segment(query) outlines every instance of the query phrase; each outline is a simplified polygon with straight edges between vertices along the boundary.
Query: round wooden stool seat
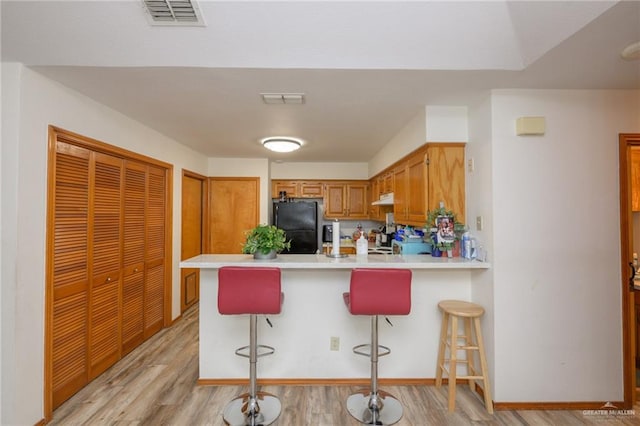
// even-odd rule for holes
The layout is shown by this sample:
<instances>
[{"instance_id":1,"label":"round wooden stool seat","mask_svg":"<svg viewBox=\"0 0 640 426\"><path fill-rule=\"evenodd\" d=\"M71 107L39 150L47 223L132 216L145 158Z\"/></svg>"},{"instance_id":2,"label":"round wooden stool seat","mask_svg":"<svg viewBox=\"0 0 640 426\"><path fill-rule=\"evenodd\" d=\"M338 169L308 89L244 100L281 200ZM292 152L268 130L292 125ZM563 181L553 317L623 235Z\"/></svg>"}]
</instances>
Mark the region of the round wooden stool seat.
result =
<instances>
[{"instance_id":1,"label":"round wooden stool seat","mask_svg":"<svg viewBox=\"0 0 640 426\"><path fill-rule=\"evenodd\" d=\"M438 307L443 311L451 315L455 315L461 317L473 318L477 317L481 317L484 313L484 308L481 306L475 303L457 300L445 300L438 303Z\"/></svg>"}]
</instances>

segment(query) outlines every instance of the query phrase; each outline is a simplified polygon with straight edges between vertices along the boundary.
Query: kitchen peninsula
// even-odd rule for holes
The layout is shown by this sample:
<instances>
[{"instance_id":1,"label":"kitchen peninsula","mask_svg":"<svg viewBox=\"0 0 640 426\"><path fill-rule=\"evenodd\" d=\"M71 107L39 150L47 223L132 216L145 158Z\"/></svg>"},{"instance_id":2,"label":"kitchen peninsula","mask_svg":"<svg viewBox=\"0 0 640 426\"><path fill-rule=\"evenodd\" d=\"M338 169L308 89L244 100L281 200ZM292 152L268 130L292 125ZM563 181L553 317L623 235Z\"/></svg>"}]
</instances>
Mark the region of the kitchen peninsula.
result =
<instances>
[{"instance_id":1,"label":"kitchen peninsula","mask_svg":"<svg viewBox=\"0 0 640 426\"><path fill-rule=\"evenodd\" d=\"M263 319L259 320L258 343L273 346L277 349L273 356L261 358L258 364L259 377L278 383L317 383L368 378L370 366L366 360L353 354L351 348L370 339L369 317L350 315L343 303L342 294L349 291L350 271L354 268L405 268L413 270L412 287L412 309L408 316L390 317L393 327L385 321L380 322L380 342L391 348L393 354L380 360L379 373L382 379L412 380L434 378L440 325L440 315L437 308L438 300L447 299L471 300L471 275L482 273L491 266L487 263L456 258L433 258L427 255L400 256L389 255L350 256L343 258L331 258L321 254L299 254L279 255L275 260L257 261L250 255L200 255L181 262L180 267L201 268L199 350L199 382L203 384L232 383L245 380L248 375L246 360L234 354L235 349L248 344L249 325L247 316L224 316L217 313L217 269L223 266L241 266L245 267L268 266L282 268L282 290L285 296L281 314L269 316L273 329ZM330 350L331 339L339 338L339 350Z\"/></svg>"}]
</instances>

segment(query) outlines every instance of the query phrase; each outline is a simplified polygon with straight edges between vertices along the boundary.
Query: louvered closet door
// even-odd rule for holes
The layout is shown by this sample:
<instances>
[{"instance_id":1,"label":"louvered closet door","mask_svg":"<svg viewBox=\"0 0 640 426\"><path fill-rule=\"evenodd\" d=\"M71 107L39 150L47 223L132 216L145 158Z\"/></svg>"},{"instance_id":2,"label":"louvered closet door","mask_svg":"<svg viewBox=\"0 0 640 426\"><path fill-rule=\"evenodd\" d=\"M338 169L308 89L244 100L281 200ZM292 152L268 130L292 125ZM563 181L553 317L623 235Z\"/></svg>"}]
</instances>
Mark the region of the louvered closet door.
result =
<instances>
[{"instance_id":1,"label":"louvered closet door","mask_svg":"<svg viewBox=\"0 0 640 426\"><path fill-rule=\"evenodd\" d=\"M90 151L61 142L56 142L55 179L53 258L53 272L52 285L53 289L52 330L52 385L53 395L52 402L54 409L88 382L87 350L89 285L88 265L89 175Z\"/></svg>"},{"instance_id":2,"label":"louvered closet door","mask_svg":"<svg viewBox=\"0 0 640 426\"><path fill-rule=\"evenodd\" d=\"M118 158L95 152L94 193L92 205L92 280L90 310L90 340L89 344L90 366L90 379L100 374L120 358L120 284L121 240L122 236L121 227L121 203L123 161Z\"/></svg>"},{"instance_id":3,"label":"louvered closet door","mask_svg":"<svg viewBox=\"0 0 640 426\"><path fill-rule=\"evenodd\" d=\"M145 315L145 338L154 334L162 328L163 324L165 266L164 262L165 252L165 210L166 206L165 183L165 169L148 166L146 217L146 240L145 273L144 303Z\"/></svg>"},{"instance_id":4,"label":"louvered closet door","mask_svg":"<svg viewBox=\"0 0 640 426\"><path fill-rule=\"evenodd\" d=\"M123 355L129 352L140 344L144 339L144 271L145 249L145 211L146 165L128 160L125 163L124 201L124 221L123 286L122 295L123 299L122 320L122 349Z\"/></svg>"}]
</instances>

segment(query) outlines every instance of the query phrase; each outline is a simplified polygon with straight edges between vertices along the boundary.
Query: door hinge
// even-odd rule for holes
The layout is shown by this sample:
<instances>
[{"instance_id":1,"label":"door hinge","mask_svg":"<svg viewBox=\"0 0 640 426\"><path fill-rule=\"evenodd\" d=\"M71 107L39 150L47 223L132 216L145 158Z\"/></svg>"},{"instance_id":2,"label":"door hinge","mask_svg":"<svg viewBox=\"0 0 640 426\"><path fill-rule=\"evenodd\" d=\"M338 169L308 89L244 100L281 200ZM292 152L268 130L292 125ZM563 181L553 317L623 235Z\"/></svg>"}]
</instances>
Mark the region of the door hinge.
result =
<instances>
[{"instance_id":1,"label":"door hinge","mask_svg":"<svg viewBox=\"0 0 640 426\"><path fill-rule=\"evenodd\" d=\"M426 165L428 166L430 162L429 158L427 158L429 157L425 158L425 165Z\"/></svg>"}]
</instances>

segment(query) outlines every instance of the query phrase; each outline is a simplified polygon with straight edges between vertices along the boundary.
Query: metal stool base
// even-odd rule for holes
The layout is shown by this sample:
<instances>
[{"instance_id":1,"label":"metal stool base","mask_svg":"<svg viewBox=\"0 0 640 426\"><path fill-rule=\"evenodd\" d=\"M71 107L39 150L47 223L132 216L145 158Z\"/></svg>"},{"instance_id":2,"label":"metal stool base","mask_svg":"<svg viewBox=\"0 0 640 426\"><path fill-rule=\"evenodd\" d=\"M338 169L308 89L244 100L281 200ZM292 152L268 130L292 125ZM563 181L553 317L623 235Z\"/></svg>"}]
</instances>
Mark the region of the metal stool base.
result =
<instances>
[{"instance_id":1,"label":"metal stool base","mask_svg":"<svg viewBox=\"0 0 640 426\"><path fill-rule=\"evenodd\" d=\"M364 389L359 392L351 395L347 398L347 408L350 414L361 423L372 425L391 425L397 423L401 418L403 414L403 410L402 406L398 400L387 392L379 390L377 394L377 410L370 408L370 403L373 396L370 389Z\"/></svg>"},{"instance_id":2,"label":"metal stool base","mask_svg":"<svg viewBox=\"0 0 640 426\"><path fill-rule=\"evenodd\" d=\"M223 414L223 418L226 424L232 426L248 426L269 425L275 421L279 416L281 412L281 401L275 396L266 392L256 392L257 414L252 416L248 411L251 397L249 393L242 394L228 403L225 407Z\"/></svg>"}]
</instances>

